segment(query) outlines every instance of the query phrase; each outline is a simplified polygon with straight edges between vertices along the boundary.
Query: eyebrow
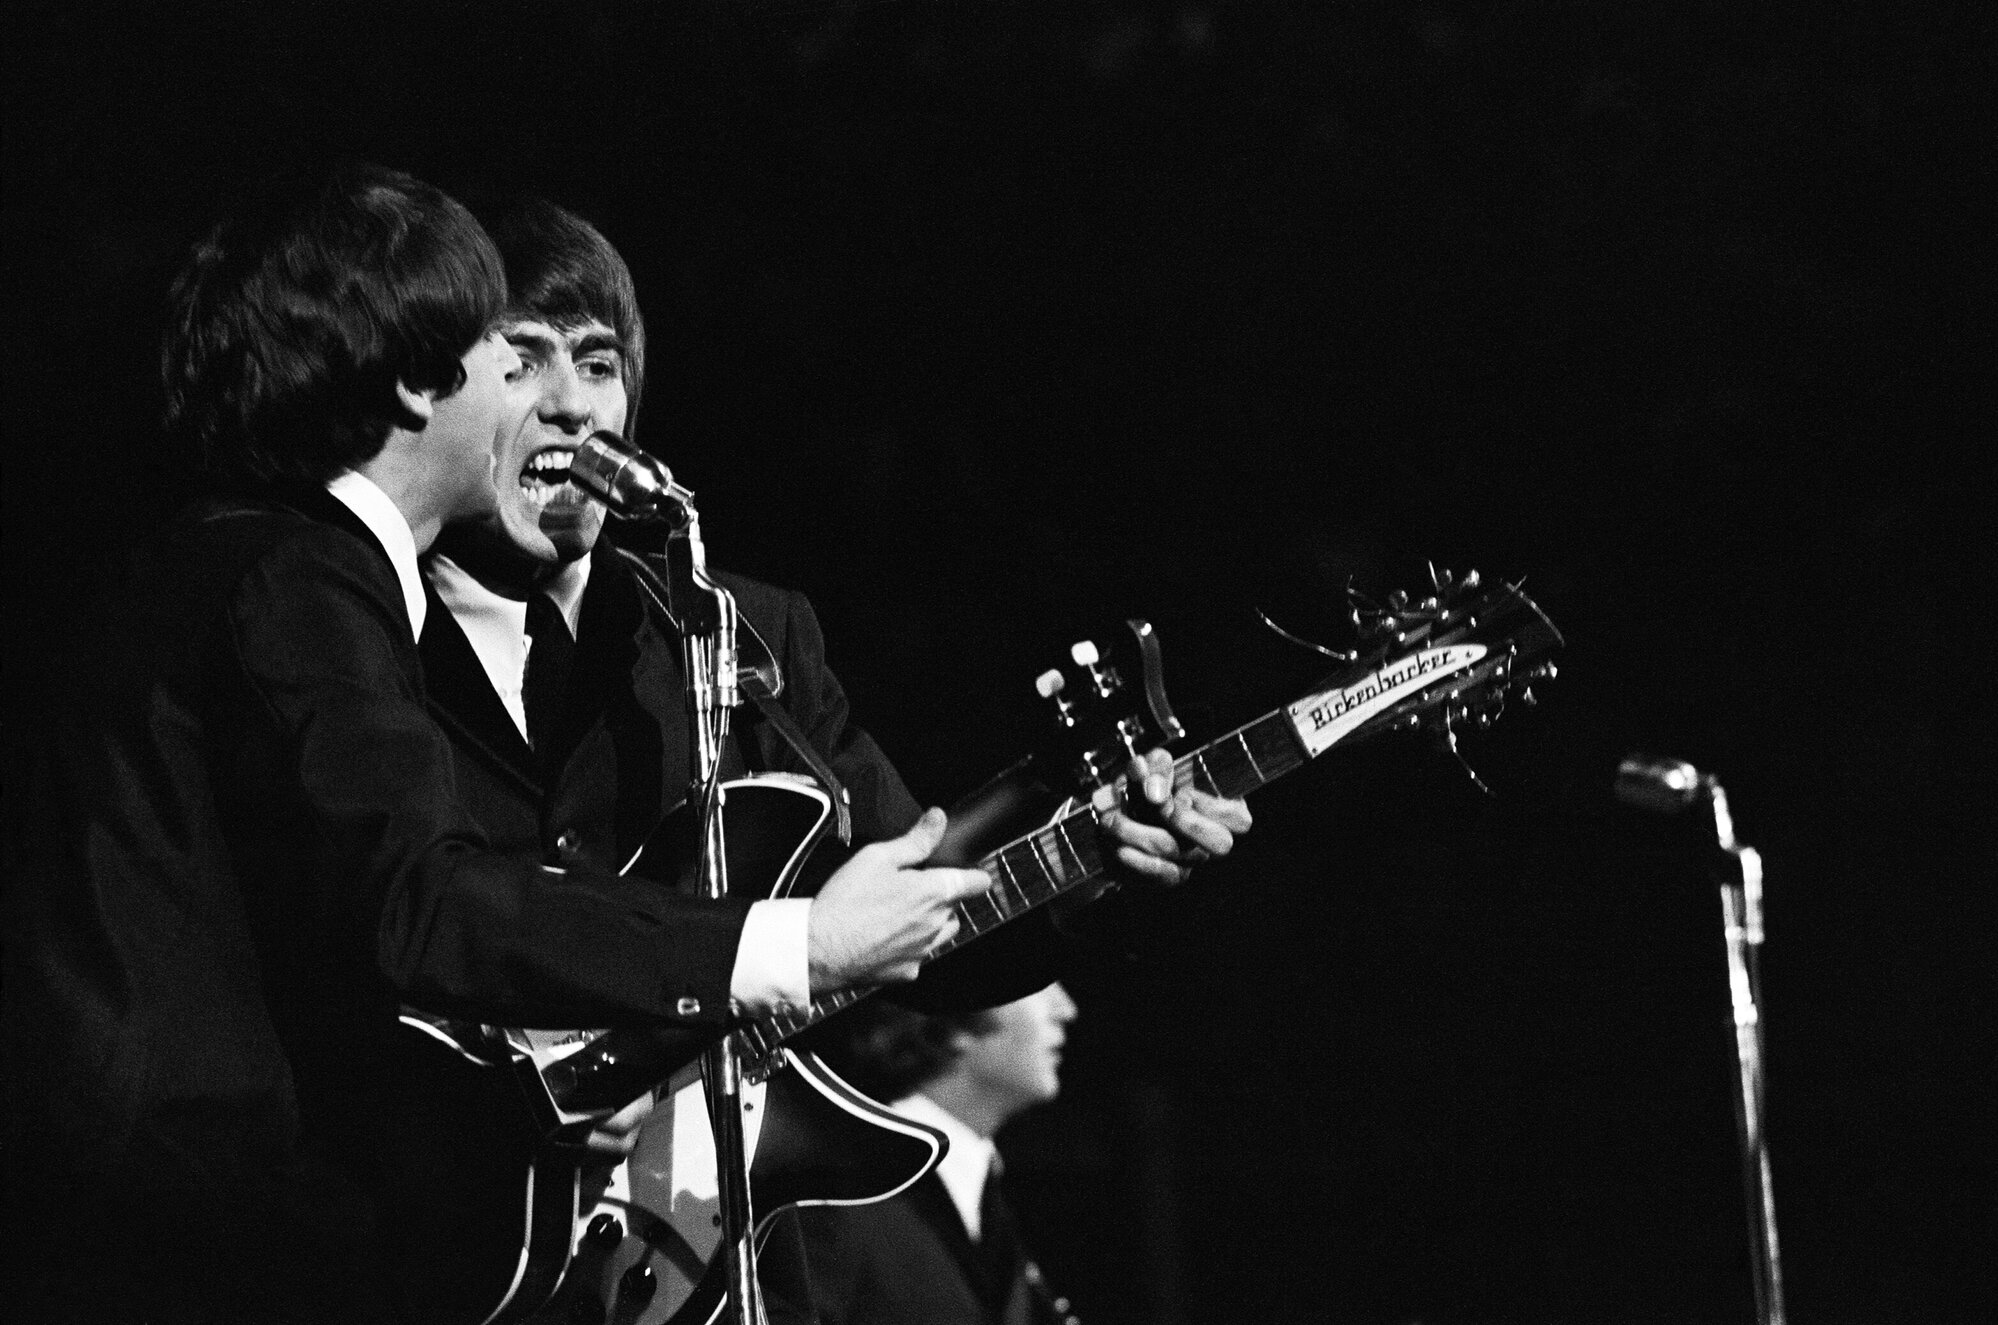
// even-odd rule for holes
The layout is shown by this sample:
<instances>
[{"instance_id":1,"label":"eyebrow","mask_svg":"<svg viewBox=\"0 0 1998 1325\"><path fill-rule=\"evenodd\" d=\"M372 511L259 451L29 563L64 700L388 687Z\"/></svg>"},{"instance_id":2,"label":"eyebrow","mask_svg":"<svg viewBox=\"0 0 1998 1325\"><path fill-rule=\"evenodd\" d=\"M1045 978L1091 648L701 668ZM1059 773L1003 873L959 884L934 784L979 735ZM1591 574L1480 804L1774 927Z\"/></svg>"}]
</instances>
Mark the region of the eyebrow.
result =
<instances>
[{"instance_id":1,"label":"eyebrow","mask_svg":"<svg viewBox=\"0 0 1998 1325\"><path fill-rule=\"evenodd\" d=\"M589 334L577 342L572 351L573 355L579 355L607 350L615 352L621 355L626 351L623 339L614 332L601 331Z\"/></svg>"},{"instance_id":2,"label":"eyebrow","mask_svg":"<svg viewBox=\"0 0 1998 1325\"><path fill-rule=\"evenodd\" d=\"M510 342L529 344L536 352L545 354L561 347L567 340L561 333L535 328L517 327L504 333ZM596 331L582 337L570 351L573 357L608 350L621 354L625 353L624 340L613 331Z\"/></svg>"}]
</instances>

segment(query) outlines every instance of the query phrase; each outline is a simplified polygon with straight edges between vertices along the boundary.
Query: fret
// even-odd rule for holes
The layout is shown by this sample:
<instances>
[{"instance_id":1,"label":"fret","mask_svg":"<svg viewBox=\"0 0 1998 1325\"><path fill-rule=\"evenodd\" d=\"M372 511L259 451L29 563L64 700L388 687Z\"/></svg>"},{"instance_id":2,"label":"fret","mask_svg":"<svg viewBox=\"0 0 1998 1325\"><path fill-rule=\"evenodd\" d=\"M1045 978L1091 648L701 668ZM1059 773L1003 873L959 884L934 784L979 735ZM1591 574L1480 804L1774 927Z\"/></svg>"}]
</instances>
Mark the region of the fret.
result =
<instances>
[{"instance_id":1,"label":"fret","mask_svg":"<svg viewBox=\"0 0 1998 1325\"><path fill-rule=\"evenodd\" d=\"M1205 749L1195 752L1191 757L1193 764L1197 770L1197 778L1206 782L1205 790L1211 794L1220 794L1220 785L1207 763Z\"/></svg>"},{"instance_id":2,"label":"fret","mask_svg":"<svg viewBox=\"0 0 1998 1325\"><path fill-rule=\"evenodd\" d=\"M999 918L1000 923L1011 919L1028 908L1024 905L1016 906L1012 897L1002 883L988 888L981 896L987 901Z\"/></svg>"},{"instance_id":3,"label":"fret","mask_svg":"<svg viewBox=\"0 0 1998 1325\"><path fill-rule=\"evenodd\" d=\"M1033 904L1013 871L1004 851L995 857L994 866L999 878L999 888L1004 889L1009 888L1019 903L1019 909L1023 911L1031 908Z\"/></svg>"},{"instance_id":4,"label":"fret","mask_svg":"<svg viewBox=\"0 0 1998 1325\"><path fill-rule=\"evenodd\" d=\"M1045 830L1035 834L1029 840L1034 853L1034 859L1052 890L1050 895L1059 890L1061 864L1058 845L1051 844L1049 832Z\"/></svg>"},{"instance_id":5,"label":"fret","mask_svg":"<svg viewBox=\"0 0 1998 1325\"><path fill-rule=\"evenodd\" d=\"M1265 782L1269 780L1263 776L1262 770L1247 739L1246 728L1236 732L1235 738L1241 745L1243 755L1248 761L1252 771L1258 782Z\"/></svg>"},{"instance_id":6,"label":"fret","mask_svg":"<svg viewBox=\"0 0 1998 1325\"><path fill-rule=\"evenodd\" d=\"M1057 839L1057 855L1059 860L1059 848L1065 845L1075 862L1072 870L1064 868L1065 886L1071 885L1088 874L1093 872L1085 861L1083 855L1068 830L1069 823L1078 816L1072 816L1062 820L1055 825L1053 831Z\"/></svg>"},{"instance_id":7,"label":"fret","mask_svg":"<svg viewBox=\"0 0 1998 1325\"><path fill-rule=\"evenodd\" d=\"M996 926L1006 918L989 893L982 893L963 899L956 905L961 924L973 933L981 933Z\"/></svg>"}]
</instances>

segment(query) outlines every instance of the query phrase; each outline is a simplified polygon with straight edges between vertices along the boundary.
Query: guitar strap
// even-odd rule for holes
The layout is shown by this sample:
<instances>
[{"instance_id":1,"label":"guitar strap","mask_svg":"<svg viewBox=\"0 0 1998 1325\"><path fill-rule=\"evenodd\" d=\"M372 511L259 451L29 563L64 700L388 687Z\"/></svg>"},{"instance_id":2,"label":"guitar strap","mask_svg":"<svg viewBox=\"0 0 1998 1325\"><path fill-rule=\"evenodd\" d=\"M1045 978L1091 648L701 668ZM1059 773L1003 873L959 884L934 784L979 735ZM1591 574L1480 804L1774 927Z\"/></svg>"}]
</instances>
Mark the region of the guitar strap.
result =
<instances>
[{"instance_id":1,"label":"guitar strap","mask_svg":"<svg viewBox=\"0 0 1998 1325\"><path fill-rule=\"evenodd\" d=\"M762 670L743 665L738 681L739 687L759 709L764 717L785 739L832 797L835 811L835 825L840 844L850 847L852 840L852 814L849 794L828 763L812 746L793 718L781 706L765 681ZM750 627L743 632L760 646L762 642ZM746 655L747 651L739 638L739 646Z\"/></svg>"},{"instance_id":2,"label":"guitar strap","mask_svg":"<svg viewBox=\"0 0 1998 1325\"><path fill-rule=\"evenodd\" d=\"M782 671L770 647L750 620L738 614L737 643L738 688L753 702L763 717L783 738L832 798L835 811L835 828L841 845L852 845L852 816L850 796L826 759L811 744L799 725L777 701L785 686ZM679 625L663 602L642 591L642 606L658 611L674 636L680 634ZM648 558L619 547L619 555L642 564Z\"/></svg>"}]
</instances>

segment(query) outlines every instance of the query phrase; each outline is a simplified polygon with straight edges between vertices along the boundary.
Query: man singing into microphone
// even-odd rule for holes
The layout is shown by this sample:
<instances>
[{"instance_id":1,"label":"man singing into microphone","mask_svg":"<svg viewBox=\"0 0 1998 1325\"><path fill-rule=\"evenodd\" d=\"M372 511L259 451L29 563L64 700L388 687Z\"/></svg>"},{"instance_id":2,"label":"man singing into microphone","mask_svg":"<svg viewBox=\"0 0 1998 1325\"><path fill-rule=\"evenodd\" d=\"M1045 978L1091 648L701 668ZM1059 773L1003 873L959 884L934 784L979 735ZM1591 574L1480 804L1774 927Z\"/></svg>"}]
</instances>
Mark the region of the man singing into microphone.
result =
<instances>
[{"instance_id":1,"label":"man singing into microphone","mask_svg":"<svg viewBox=\"0 0 1998 1325\"><path fill-rule=\"evenodd\" d=\"M502 845L540 851L553 863L584 862L613 869L629 859L684 791L687 767L682 685L671 626L646 608L630 567L603 534L606 510L568 481L569 459L598 429L630 436L643 381L645 339L632 282L622 258L592 226L554 204L535 199L485 217L505 262L512 298L504 330L535 398L533 419L498 453L498 511L445 529L425 569L445 612L428 617L422 644L431 697L454 738L468 800L487 829ZM873 739L849 723L846 698L826 666L817 620L801 595L723 573L743 612L745 656L765 652L778 663L784 706L852 796L856 841L876 841L920 828L921 810ZM1225 853L1250 822L1246 805L1187 790L1169 798L1152 779L1145 794L1161 806L1160 825L1113 813L1108 828L1122 870L1170 883L1184 876L1190 856ZM769 961L757 961L775 1001L801 1002L828 989L779 915L768 921ZM734 766L811 772L781 734L745 706L740 722L748 743L726 755ZM993 997L1003 999L1046 984L1046 974L1023 972ZM1162 769L1163 754L1143 771Z\"/></svg>"},{"instance_id":2,"label":"man singing into microphone","mask_svg":"<svg viewBox=\"0 0 1998 1325\"><path fill-rule=\"evenodd\" d=\"M406 174L358 166L263 188L198 244L173 289L164 363L175 455L211 492L170 525L127 581L78 622L44 740L48 805L11 889L5 980L9 1306L24 1319L124 1322L442 1321L422 1301L425 1247L392 1246L377 1187L428 1152L391 1131L408 1052L403 1007L510 1026L679 1026L695 1044L776 997L784 979L741 970L750 906L635 885L583 853L546 860L535 838L496 847L461 793L453 747L425 707L417 640L431 611L416 561L444 524L492 513L495 448L517 455L523 429L539 429L540 382L494 328L507 302L500 256L463 207ZM952 925L952 904L988 883L977 871L923 868L937 825L928 821L850 861L792 925L790 960L823 988L904 979Z\"/></svg>"},{"instance_id":3,"label":"man singing into microphone","mask_svg":"<svg viewBox=\"0 0 1998 1325\"><path fill-rule=\"evenodd\" d=\"M629 860L684 795L689 767L684 689L673 626L647 605L628 562L604 533L606 509L569 482L569 460L595 431L632 435L645 368L645 334L628 268L600 232L560 207L536 199L485 216L505 264L511 296L504 331L535 399L532 421L499 450L497 512L446 528L425 568L438 608L427 616L421 646L431 701L452 741L466 802L499 847L539 853L552 866L616 869ZM777 663L783 708L851 796L855 841L933 841L938 818L924 814L874 740L849 722L845 694L827 667L817 619L801 594L719 572L741 609L744 662L761 655ZM1166 756L1157 753L1133 775L1153 813L1108 816L1105 837L1122 875L1176 884L1196 859L1225 853L1251 822L1246 805L1187 790L1170 796ZM934 968L911 995L929 1006L984 1007L1014 999L1050 982L1060 944L1045 908ZM743 931L737 976L766 1003L805 1003L835 987L806 955L807 903L757 902ZM723 770L814 771L781 731L745 704Z\"/></svg>"}]
</instances>

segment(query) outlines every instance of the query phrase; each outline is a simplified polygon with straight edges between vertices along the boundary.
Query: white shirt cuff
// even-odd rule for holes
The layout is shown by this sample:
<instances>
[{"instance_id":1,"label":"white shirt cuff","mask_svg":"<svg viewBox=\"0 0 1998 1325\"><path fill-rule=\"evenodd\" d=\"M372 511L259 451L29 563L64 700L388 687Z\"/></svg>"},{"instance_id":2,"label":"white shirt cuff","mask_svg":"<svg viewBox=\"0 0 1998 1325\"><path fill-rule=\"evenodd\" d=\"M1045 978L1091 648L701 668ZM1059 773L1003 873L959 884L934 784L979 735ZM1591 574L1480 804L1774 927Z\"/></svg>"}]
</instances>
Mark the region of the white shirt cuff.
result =
<instances>
[{"instance_id":1,"label":"white shirt cuff","mask_svg":"<svg viewBox=\"0 0 1998 1325\"><path fill-rule=\"evenodd\" d=\"M752 904L741 934L736 960L732 970L730 992L739 1013L753 1016L810 1004L809 969L809 925L810 897L763 900Z\"/></svg>"}]
</instances>

